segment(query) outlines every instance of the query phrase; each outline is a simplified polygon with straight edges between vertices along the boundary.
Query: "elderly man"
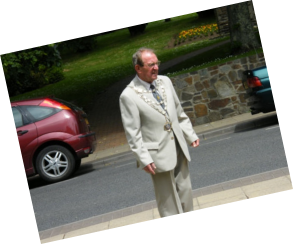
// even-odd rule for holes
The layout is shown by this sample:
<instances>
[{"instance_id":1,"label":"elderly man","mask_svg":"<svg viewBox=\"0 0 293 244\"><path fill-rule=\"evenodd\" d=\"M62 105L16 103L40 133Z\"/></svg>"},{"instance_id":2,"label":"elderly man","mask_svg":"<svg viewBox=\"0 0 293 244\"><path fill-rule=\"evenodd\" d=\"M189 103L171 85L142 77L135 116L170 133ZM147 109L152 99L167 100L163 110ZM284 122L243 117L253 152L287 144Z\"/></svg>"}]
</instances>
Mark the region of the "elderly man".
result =
<instances>
[{"instance_id":1,"label":"elderly man","mask_svg":"<svg viewBox=\"0 0 293 244\"><path fill-rule=\"evenodd\" d=\"M164 217L193 210L192 189L189 173L188 162L190 159L187 143L194 147L199 146L199 140L192 127L190 120L184 112L169 77L158 75L160 62L152 49L144 48L140 48L133 56L133 64L137 75L123 91L120 97L120 107L123 125L129 145L136 158L138 167L151 174L154 186L156 199L160 216Z\"/></svg>"}]
</instances>

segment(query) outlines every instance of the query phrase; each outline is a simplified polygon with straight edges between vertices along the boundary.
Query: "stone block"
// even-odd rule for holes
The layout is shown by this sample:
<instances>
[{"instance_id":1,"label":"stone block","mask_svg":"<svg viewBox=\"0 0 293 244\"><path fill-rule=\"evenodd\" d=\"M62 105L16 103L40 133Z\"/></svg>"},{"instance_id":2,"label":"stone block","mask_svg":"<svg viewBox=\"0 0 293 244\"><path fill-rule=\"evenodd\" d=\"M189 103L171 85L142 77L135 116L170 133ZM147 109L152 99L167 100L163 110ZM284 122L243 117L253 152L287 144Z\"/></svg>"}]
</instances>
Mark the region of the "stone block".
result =
<instances>
[{"instance_id":1,"label":"stone block","mask_svg":"<svg viewBox=\"0 0 293 244\"><path fill-rule=\"evenodd\" d=\"M245 80L248 78L243 74L244 70L249 70L248 66L247 68L246 68L243 70L239 70L237 71L238 77L240 80Z\"/></svg>"},{"instance_id":2,"label":"stone block","mask_svg":"<svg viewBox=\"0 0 293 244\"><path fill-rule=\"evenodd\" d=\"M207 91L203 91L201 92L202 98L207 99L208 98L208 94Z\"/></svg>"},{"instance_id":3,"label":"stone block","mask_svg":"<svg viewBox=\"0 0 293 244\"><path fill-rule=\"evenodd\" d=\"M193 94L183 92L181 96L182 101L192 100L191 99L193 98Z\"/></svg>"},{"instance_id":4,"label":"stone block","mask_svg":"<svg viewBox=\"0 0 293 244\"><path fill-rule=\"evenodd\" d=\"M227 65L227 63L223 63L221 64L217 65L220 67Z\"/></svg>"},{"instance_id":5,"label":"stone block","mask_svg":"<svg viewBox=\"0 0 293 244\"><path fill-rule=\"evenodd\" d=\"M193 81L196 82L200 81L200 75L199 74L195 74L194 76L193 74Z\"/></svg>"},{"instance_id":6,"label":"stone block","mask_svg":"<svg viewBox=\"0 0 293 244\"><path fill-rule=\"evenodd\" d=\"M214 90L209 90L208 89L207 94L209 98L214 98L218 97L218 95L216 91Z\"/></svg>"},{"instance_id":7,"label":"stone block","mask_svg":"<svg viewBox=\"0 0 293 244\"><path fill-rule=\"evenodd\" d=\"M192 93L196 92L196 90L194 86L193 85L191 86L185 87L183 90L183 92Z\"/></svg>"},{"instance_id":8,"label":"stone block","mask_svg":"<svg viewBox=\"0 0 293 244\"><path fill-rule=\"evenodd\" d=\"M234 109L230 108L225 108L220 111L220 112L224 119L225 118L226 118L236 115L236 113Z\"/></svg>"},{"instance_id":9,"label":"stone block","mask_svg":"<svg viewBox=\"0 0 293 244\"><path fill-rule=\"evenodd\" d=\"M225 65L219 68L221 72L226 74L227 73L230 71L231 71L231 66L229 65Z\"/></svg>"},{"instance_id":10,"label":"stone block","mask_svg":"<svg viewBox=\"0 0 293 244\"><path fill-rule=\"evenodd\" d=\"M202 83L203 85L206 89L210 88L210 84L208 80L204 80Z\"/></svg>"},{"instance_id":11,"label":"stone block","mask_svg":"<svg viewBox=\"0 0 293 244\"><path fill-rule=\"evenodd\" d=\"M218 66L216 65L217 66L208 67L208 71L218 70Z\"/></svg>"},{"instance_id":12,"label":"stone block","mask_svg":"<svg viewBox=\"0 0 293 244\"><path fill-rule=\"evenodd\" d=\"M193 81L192 77L190 76L184 79L187 84L192 85Z\"/></svg>"},{"instance_id":13,"label":"stone block","mask_svg":"<svg viewBox=\"0 0 293 244\"><path fill-rule=\"evenodd\" d=\"M248 57L250 63L256 63L258 61L258 57L255 55L251 56Z\"/></svg>"},{"instance_id":14,"label":"stone block","mask_svg":"<svg viewBox=\"0 0 293 244\"><path fill-rule=\"evenodd\" d=\"M219 80L218 80L214 83L214 87L215 87L219 95L224 98L224 97L228 97L234 95L235 95L234 89L233 88L229 82L227 76L223 77Z\"/></svg>"},{"instance_id":15,"label":"stone block","mask_svg":"<svg viewBox=\"0 0 293 244\"><path fill-rule=\"evenodd\" d=\"M203 70L199 70L198 72L201 78L208 78L209 77L209 73L207 69L201 69Z\"/></svg>"},{"instance_id":16,"label":"stone block","mask_svg":"<svg viewBox=\"0 0 293 244\"><path fill-rule=\"evenodd\" d=\"M226 107L231 101L230 98L226 98L222 99L219 99L211 101L208 105L209 109L215 110L218 109Z\"/></svg>"},{"instance_id":17,"label":"stone block","mask_svg":"<svg viewBox=\"0 0 293 244\"><path fill-rule=\"evenodd\" d=\"M210 122L209 118L206 116L204 117L200 117L195 119L195 125L200 125L205 124Z\"/></svg>"},{"instance_id":18,"label":"stone block","mask_svg":"<svg viewBox=\"0 0 293 244\"><path fill-rule=\"evenodd\" d=\"M217 70L213 70L215 71L211 71L210 74L212 76L213 76L219 73L219 71Z\"/></svg>"},{"instance_id":19,"label":"stone block","mask_svg":"<svg viewBox=\"0 0 293 244\"><path fill-rule=\"evenodd\" d=\"M202 96L200 95L196 95L198 96L194 96L193 99L193 103L196 103L202 100Z\"/></svg>"},{"instance_id":20,"label":"stone block","mask_svg":"<svg viewBox=\"0 0 293 244\"><path fill-rule=\"evenodd\" d=\"M238 107L238 111L240 114L247 113L251 110L250 109L249 106L245 106L239 105Z\"/></svg>"},{"instance_id":21,"label":"stone block","mask_svg":"<svg viewBox=\"0 0 293 244\"><path fill-rule=\"evenodd\" d=\"M244 86L242 84L242 80L235 80L234 82L233 80L233 85L239 85Z\"/></svg>"},{"instance_id":22,"label":"stone block","mask_svg":"<svg viewBox=\"0 0 293 244\"><path fill-rule=\"evenodd\" d=\"M194 71L189 74L194 75L198 74L198 71Z\"/></svg>"},{"instance_id":23,"label":"stone block","mask_svg":"<svg viewBox=\"0 0 293 244\"><path fill-rule=\"evenodd\" d=\"M232 64L232 69L239 69L243 67L239 64L234 64L233 66Z\"/></svg>"},{"instance_id":24,"label":"stone block","mask_svg":"<svg viewBox=\"0 0 293 244\"><path fill-rule=\"evenodd\" d=\"M194 108L195 114L197 118L201 117L209 115L208 114L208 109L206 105L204 104L198 104L194 106Z\"/></svg>"},{"instance_id":25,"label":"stone block","mask_svg":"<svg viewBox=\"0 0 293 244\"><path fill-rule=\"evenodd\" d=\"M183 79L189 76L188 74L182 74L180 75L179 75L175 78L182 79Z\"/></svg>"},{"instance_id":26,"label":"stone block","mask_svg":"<svg viewBox=\"0 0 293 244\"><path fill-rule=\"evenodd\" d=\"M184 112L193 112L193 107L186 107L188 108L183 108Z\"/></svg>"},{"instance_id":27,"label":"stone block","mask_svg":"<svg viewBox=\"0 0 293 244\"><path fill-rule=\"evenodd\" d=\"M191 118L195 118L195 116L194 112L186 112L186 114L191 120Z\"/></svg>"},{"instance_id":28,"label":"stone block","mask_svg":"<svg viewBox=\"0 0 293 244\"><path fill-rule=\"evenodd\" d=\"M237 96L233 96L232 98L231 96L231 100L232 102L236 102L237 100Z\"/></svg>"},{"instance_id":29,"label":"stone block","mask_svg":"<svg viewBox=\"0 0 293 244\"><path fill-rule=\"evenodd\" d=\"M246 103L246 100L249 96L245 93L241 94L239 94L239 98L241 103Z\"/></svg>"},{"instance_id":30,"label":"stone block","mask_svg":"<svg viewBox=\"0 0 293 244\"><path fill-rule=\"evenodd\" d=\"M187 84L184 80L178 79L180 80L176 80L175 82L176 86L178 89L182 89L188 86L188 82Z\"/></svg>"},{"instance_id":31,"label":"stone block","mask_svg":"<svg viewBox=\"0 0 293 244\"><path fill-rule=\"evenodd\" d=\"M209 118L211 122L217 121L222 119L222 117L219 112L216 112L214 111L209 113Z\"/></svg>"},{"instance_id":32,"label":"stone block","mask_svg":"<svg viewBox=\"0 0 293 244\"><path fill-rule=\"evenodd\" d=\"M197 91L200 91L204 89L204 86L200 83L202 82L196 82L194 86Z\"/></svg>"},{"instance_id":33,"label":"stone block","mask_svg":"<svg viewBox=\"0 0 293 244\"><path fill-rule=\"evenodd\" d=\"M242 86L244 85L241 85L236 88L237 93L240 93L246 91L246 89Z\"/></svg>"},{"instance_id":34,"label":"stone block","mask_svg":"<svg viewBox=\"0 0 293 244\"><path fill-rule=\"evenodd\" d=\"M210 84L214 84L216 82L218 82L216 81L220 78L218 77L220 76L216 75L214 76L210 79ZM220 75L221 78L221 73Z\"/></svg>"},{"instance_id":35,"label":"stone block","mask_svg":"<svg viewBox=\"0 0 293 244\"><path fill-rule=\"evenodd\" d=\"M237 75L236 71L230 71L228 74L229 79L233 82L237 80Z\"/></svg>"},{"instance_id":36,"label":"stone block","mask_svg":"<svg viewBox=\"0 0 293 244\"><path fill-rule=\"evenodd\" d=\"M183 108L192 106L192 103L189 101L182 103L181 105Z\"/></svg>"},{"instance_id":37,"label":"stone block","mask_svg":"<svg viewBox=\"0 0 293 244\"><path fill-rule=\"evenodd\" d=\"M240 61L241 64L246 64L247 62L247 58L245 57L243 58L241 58Z\"/></svg>"}]
</instances>

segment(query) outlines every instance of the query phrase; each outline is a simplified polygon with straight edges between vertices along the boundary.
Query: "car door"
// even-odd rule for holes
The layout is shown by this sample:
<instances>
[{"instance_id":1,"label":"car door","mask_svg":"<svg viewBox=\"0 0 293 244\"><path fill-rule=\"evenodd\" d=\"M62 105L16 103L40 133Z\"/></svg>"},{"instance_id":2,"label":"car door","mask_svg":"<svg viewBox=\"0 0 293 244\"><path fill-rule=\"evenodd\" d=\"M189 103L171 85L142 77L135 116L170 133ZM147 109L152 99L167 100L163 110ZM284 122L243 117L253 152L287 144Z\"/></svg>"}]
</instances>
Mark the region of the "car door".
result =
<instances>
[{"instance_id":1,"label":"car door","mask_svg":"<svg viewBox=\"0 0 293 244\"><path fill-rule=\"evenodd\" d=\"M20 147L23 159L23 161L25 169L27 175L31 175L35 173L34 170L32 160L33 154L38 144L38 136L37 129L34 123L29 121L22 113L21 109L20 108L16 106L17 107L12 107L13 115L17 132Z\"/></svg>"}]
</instances>

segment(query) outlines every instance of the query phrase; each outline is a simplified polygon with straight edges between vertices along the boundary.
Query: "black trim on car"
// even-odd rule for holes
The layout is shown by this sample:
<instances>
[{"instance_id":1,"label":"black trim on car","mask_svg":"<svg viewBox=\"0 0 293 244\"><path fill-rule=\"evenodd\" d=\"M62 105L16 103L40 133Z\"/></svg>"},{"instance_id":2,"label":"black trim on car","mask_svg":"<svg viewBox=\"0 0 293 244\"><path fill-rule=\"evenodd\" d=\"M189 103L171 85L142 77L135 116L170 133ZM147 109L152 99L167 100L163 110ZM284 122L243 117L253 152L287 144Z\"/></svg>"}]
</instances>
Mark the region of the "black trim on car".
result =
<instances>
[{"instance_id":1,"label":"black trim on car","mask_svg":"<svg viewBox=\"0 0 293 244\"><path fill-rule=\"evenodd\" d=\"M92 136L95 136L96 133L94 132L84 135L78 137L81 138Z\"/></svg>"}]
</instances>

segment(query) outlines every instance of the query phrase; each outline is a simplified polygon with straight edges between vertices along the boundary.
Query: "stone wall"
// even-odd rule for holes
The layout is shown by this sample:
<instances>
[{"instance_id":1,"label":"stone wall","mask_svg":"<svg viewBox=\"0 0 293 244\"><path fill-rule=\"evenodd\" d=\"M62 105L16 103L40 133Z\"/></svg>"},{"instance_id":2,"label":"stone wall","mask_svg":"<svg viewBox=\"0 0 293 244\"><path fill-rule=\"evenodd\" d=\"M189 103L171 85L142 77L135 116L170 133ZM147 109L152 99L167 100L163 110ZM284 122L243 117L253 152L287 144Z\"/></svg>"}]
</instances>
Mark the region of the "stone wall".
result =
<instances>
[{"instance_id":1,"label":"stone wall","mask_svg":"<svg viewBox=\"0 0 293 244\"><path fill-rule=\"evenodd\" d=\"M266 65L263 54L258 54L236 60L200 70L190 73L183 74L176 77L171 77L172 82L186 114L188 115L192 122L193 126L207 123L244 113L249 112L250 102L246 91L243 86L242 81L246 79L242 72L249 69L252 69Z\"/></svg>"},{"instance_id":2,"label":"stone wall","mask_svg":"<svg viewBox=\"0 0 293 244\"><path fill-rule=\"evenodd\" d=\"M223 6L215 9L215 14L217 18L217 22L219 30L219 34L223 36L231 35L230 34L228 19L227 6ZM248 5L250 16L251 21L254 26L257 26L257 24L254 10L252 1L248 1Z\"/></svg>"}]
</instances>

